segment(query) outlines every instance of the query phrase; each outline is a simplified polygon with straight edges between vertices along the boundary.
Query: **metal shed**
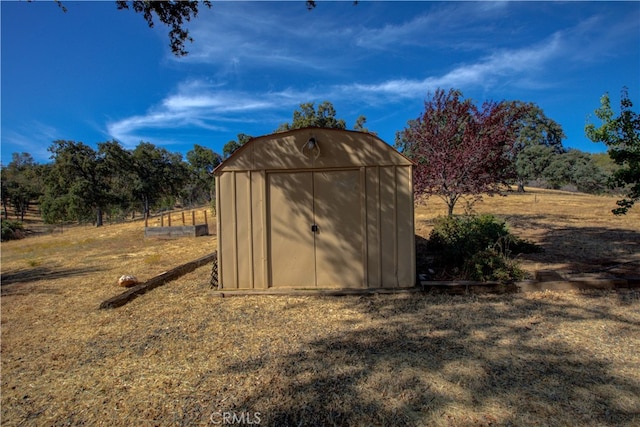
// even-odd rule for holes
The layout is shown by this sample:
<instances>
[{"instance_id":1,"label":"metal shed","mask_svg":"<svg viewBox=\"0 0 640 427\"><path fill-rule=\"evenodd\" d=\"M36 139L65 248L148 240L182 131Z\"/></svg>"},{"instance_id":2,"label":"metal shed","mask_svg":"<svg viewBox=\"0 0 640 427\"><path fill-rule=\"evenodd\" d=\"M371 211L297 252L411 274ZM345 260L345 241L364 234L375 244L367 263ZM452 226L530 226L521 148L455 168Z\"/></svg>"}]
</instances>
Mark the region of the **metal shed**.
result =
<instances>
[{"instance_id":1,"label":"metal shed","mask_svg":"<svg viewBox=\"0 0 640 427\"><path fill-rule=\"evenodd\" d=\"M219 288L225 290L282 288L299 289L354 288L405 288L415 286L414 205L412 183L412 162L373 134L327 128L306 128L259 137L251 140L215 169L217 213Z\"/></svg>"}]
</instances>

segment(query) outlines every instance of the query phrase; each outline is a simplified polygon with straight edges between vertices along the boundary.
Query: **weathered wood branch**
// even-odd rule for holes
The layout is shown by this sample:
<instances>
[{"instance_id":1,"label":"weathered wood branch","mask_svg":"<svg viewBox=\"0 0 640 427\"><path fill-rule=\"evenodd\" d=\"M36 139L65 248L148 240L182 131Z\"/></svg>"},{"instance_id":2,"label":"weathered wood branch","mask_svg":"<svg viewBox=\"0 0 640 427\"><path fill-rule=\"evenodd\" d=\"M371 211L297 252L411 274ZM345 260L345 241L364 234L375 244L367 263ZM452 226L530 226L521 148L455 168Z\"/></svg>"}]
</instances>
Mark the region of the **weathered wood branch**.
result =
<instances>
[{"instance_id":1,"label":"weathered wood branch","mask_svg":"<svg viewBox=\"0 0 640 427\"><path fill-rule=\"evenodd\" d=\"M101 309L113 308L120 307L138 296L178 278L196 269L213 261L217 255L217 251L214 251L213 253L179 266L152 278L145 282L135 286L129 289L125 292L109 299L101 303L99 307Z\"/></svg>"}]
</instances>

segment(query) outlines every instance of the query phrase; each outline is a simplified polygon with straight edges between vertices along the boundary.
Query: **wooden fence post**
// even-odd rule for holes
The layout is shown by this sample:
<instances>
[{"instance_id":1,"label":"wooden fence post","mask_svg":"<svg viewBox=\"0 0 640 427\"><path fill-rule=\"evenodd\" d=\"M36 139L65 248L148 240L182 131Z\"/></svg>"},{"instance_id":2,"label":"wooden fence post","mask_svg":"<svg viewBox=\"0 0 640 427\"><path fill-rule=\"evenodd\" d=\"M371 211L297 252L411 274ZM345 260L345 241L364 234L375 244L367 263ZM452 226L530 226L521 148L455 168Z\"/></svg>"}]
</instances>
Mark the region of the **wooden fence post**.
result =
<instances>
[{"instance_id":1,"label":"wooden fence post","mask_svg":"<svg viewBox=\"0 0 640 427\"><path fill-rule=\"evenodd\" d=\"M171 212L169 212L168 215L168 226L171 227Z\"/></svg>"},{"instance_id":2,"label":"wooden fence post","mask_svg":"<svg viewBox=\"0 0 640 427\"><path fill-rule=\"evenodd\" d=\"M182 217L182 225L185 226L185 214L183 210L181 215Z\"/></svg>"},{"instance_id":3,"label":"wooden fence post","mask_svg":"<svg viewBox=\"0 0 640 427\"><path fill-rule=\"evenodd\" d=\"M192 216L192 225L195 225L195 211L192 210L191 212Z\"/></svg>"},{"instance_id":4,"label":"wooden fence post","mask_svg":"<svg viewBox=\"0 0 640 427\"><path fill-rule=\"evenodd\" d=\"M161 213L160 224L161 227L165 226L164 225L164 215L165 214Z\"/></svg>"},{"instance_id":5,"label":"wooden fence post","mask_svg":"<svg viewBox=\"0 0 640 427\"><path fill-rule=\"evenodd\" d=\"M204 213L204 223L207 224L208 224L207 216L207 212L205 208Z\"/></svg>"}]
</instances>

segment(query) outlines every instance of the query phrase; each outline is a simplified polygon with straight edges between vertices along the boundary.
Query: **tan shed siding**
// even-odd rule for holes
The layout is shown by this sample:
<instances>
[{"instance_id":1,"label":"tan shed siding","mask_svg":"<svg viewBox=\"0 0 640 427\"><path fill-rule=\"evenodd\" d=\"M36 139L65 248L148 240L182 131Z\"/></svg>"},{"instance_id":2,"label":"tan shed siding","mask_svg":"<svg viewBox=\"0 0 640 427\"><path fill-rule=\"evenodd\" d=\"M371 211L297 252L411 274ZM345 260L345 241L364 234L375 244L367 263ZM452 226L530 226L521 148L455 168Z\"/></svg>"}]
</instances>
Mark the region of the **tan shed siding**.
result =
<instances>
[{"instance_id":1,"label":"tan shed siding","mask_svg":"<svg viewBox=\"0 0 640 427\"><path fill-rule=\"evenodd\" d=\"M315 169L326 169L346 167L411 165L410 161L384 142L375 136L354 132L331 129L303 129L294 131L257 138L239 149L236 153L224 162L219 168L229 171ZM301 148L311 136L315 138L320 148L319 156L306 156Z\"/></svg>"},{"instance_id":2,"label":"tan shed siding","mask_svg":"<svg viewBox=\"0 0 640 427\"><path fill-rule=\"evenodd\" d=\"M266 192L265 183L265 175L264 171L253 171L251 174L251 215L253 239L253 255L252 259L253 267L253 287L262 289L267 287L266 268L266 250L265 245L266 225L264 200Z\"/></svg>"},{"instance_id":3,"label":"tan shed siding","mask_svg":"<svg viewBox=\"0 0 640 427\"><path fill-rule=\"evenodd\" d=\"M367 217L366 221L367 233L367 255L368 287L381 287L381 263L380 240L380 223L379 219L380 204L379 167L366 167L366 205Z\"/></svg>"},{"instance_id":4,"label":"tan shed siding","mask_svg":"<svg viewBox=\"0 0 640 427\"><path fill-rule=\"evenodd\" d=\"M381 253L382 287L393 287L397 286L397 237L396 222L397 216L395 171L395 167L380 167L380 204L379 213L381 225L381 240L380 249Z\"/></svg>"},{"instance_id":5,"label":"tan shed siding","mask_svg":"<svg viewBox=\"0 0 640 427\"><path fill-rule=\"evenodd\" d=\"M325 129L304 129L254 139L216 169L218 219L218 252L220 283L223 289L265 289L271 287L348 287L389 288L413 286L415 282L415 249L413 215L412 163L375 136L353 132ZM310 137L315 137L321 151L318 157L305 155L301 149ZM309 228L316 223L320 231L314 234Z\"/></svg>"},{"instance_id":6,"label":"tan shed siding","mask_svg":"<svg viewBox=\"0 0 640 427\"><path fill-rule=\"evenodd\" d=\"M366 168L361 166L359 173L360 185L360 189L361 225L362 244L361 251L361 255L363 275L363 286L368 287L370 282L369 280L368 257L368 235L367 228L368 230L367 205L367 195Z\"/></svg>"},{"instance_id":7,"label":"tan shed siding","mask_svg":"<svg viewBox=\"0 0 640 427\"><path fill-rule=\"evenodd\" d=\"M217 240L218 246L217 255L218 277L218 286L221 287L223 270L222 265L223 264L222 259L223 256L221 248L222 234L221 235L222 226L220 209L221 203L221 182L220 175L215 175L215 191L216 220Z\"/></svg>"},{"instance_id":8,"label":"tan shed siding","mask_svg":"<svg viewBox=\"0 0 640 427\"><path fill-rule=\"evenodd\" d=\"M235 226L235 245L237 264L237 287L245 289L252 288L252 242L251 219L251 209L250 172L235 172L233 175L235 179L235 215L236 219Z\"/></svg>"},{"instance_id":9,"label":"tan shed siding","mask_svg":"<svg viewBox=\"0 0 640 427\"><path fill-rule=\"evenodd\" d=\"M220 198L220 203L218 209L218 214L220 218L221 227L218 229L219 237L220 258L219 271L221 282L225 289L237 288L236 271L236 261L237 253L235 249L236 232L235 217L235 187L234 172L223 173L219 176L220 186L217 190Z\"/></svg>"},{"instance_id":10,"label":"tan shed siding","mask_svg":"<svg viewBox=\"0 0 640 427\"><path fill-rule=\"evenodd\" d=\"M397 223L398 257L398 284L402 287L407 287L415 285L415 239L413 217L412 171L410 166L402 166L396 168L397 196L397 210L398 214Z\"/></svg>"}]
</instances>

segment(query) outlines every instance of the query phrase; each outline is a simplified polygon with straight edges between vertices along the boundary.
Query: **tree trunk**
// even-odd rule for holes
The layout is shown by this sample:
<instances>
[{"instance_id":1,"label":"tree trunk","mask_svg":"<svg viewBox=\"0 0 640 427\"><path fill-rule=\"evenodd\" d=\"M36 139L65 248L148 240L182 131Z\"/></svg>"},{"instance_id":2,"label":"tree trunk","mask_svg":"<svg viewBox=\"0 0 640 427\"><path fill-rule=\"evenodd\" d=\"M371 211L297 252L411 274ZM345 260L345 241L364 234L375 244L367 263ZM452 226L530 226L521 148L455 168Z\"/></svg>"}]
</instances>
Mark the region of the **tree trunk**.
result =
<instances>
[{"instance_id":1,"label":"tree trunk","mask_svg":"<svg viewBox=\"0 0 640 427\"><path fill-rule=\"evenodd\" d=\"M144 217L146 219L150 218L149 217L149 202L148 197L144 196L143 199Z\"/></svg>"},{"instance_id":2,"label":"tree trunk","mask_svg":"<svg viewBox=\"0 0 640 427\"><path fill-rule=\"evenodd\" d=\"M523 180L518 180L517 185L517 192L520 193L524 193L525 191L524 183Z\"/></svg>"},{"instance_id":3,"label":"tree trunk","mask_svg":"<svg viewBox=\"0 0 640 427\"><path fill-rule=\"evenodd\" d=\"M447 202L448 210L448 215L449 217L453 216L453 213L456 202L456 200L449 199L448 204Z\"/></svg>"},{"instance_id":4,"label":"tree trunk","mask_svg":"<svg viewBox=\"0 0 640 427\"><path fill-rule=\"evenodd\" d=\"M96 227L101 227L103 224L103 213L101 208L99 207L97 208L96 223Z\"/></svg>"}]
</instances>

